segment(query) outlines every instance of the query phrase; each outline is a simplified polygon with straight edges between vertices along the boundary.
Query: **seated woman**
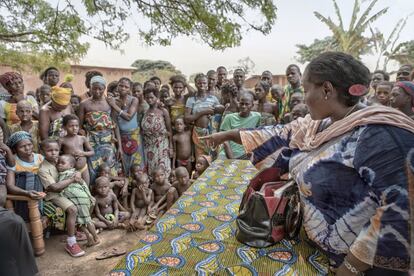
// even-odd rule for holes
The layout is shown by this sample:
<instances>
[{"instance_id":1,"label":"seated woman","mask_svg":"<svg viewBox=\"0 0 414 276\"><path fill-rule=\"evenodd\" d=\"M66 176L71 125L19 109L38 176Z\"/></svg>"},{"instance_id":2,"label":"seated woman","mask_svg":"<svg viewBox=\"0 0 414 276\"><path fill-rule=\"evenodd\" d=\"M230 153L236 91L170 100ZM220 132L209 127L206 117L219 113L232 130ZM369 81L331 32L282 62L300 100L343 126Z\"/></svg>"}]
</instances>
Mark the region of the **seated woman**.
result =
<instances>
[{"instance_id":1,"label":"seated woman","mask_svg":"<svg viewBox=\"0 0 414 276\"><path fill-rule=\"evenodd\" d=\"M362 63L351 56L340 52L326 52L311 61L305 71L303 78L306 103L310 109L310 114L282 127L278 126L251 130L234 130L214 134L205 140L210 144L217 144L229 140L243 144L246 151L252 153L252 161L257 167L270 166L278 166L284 172L289 172L298 185L304 214L303 224L305 232L311 243L327 255L331 265L338 275L355 275L362 271L368 275L405 275L412 266L412 228L413 214L409 211L414 199L412 194L414 133L414 123L410 118L398 111L384 106L374 106L366 107L360 104L360 99L368 90L370 79L370 72ZM278 154L283 147L283 154Z\"/></svg>"},{"instance_id":2,"label":"seated woman","mask_svg":"<svg viewBox=\"0 0 414 276\"><path fill-rule=\"evenodd\" d=\"M33 145L31 135L24 131L19 131L11 135L8 142L8 145L15 154L15 166L8 171L7 178L7 189L10 194L21 195L27 196L33 199L42 199L44 196L42 184L38 176L39 167L43 160L43 156L33 152ZM15 212L21 216L26 221L28 221L28 213L27 202L17 201L19 202L15 202Z\"/></svg>"},{"instance_id":3,"label":"seated woman","mask_svg":"<svg viewBox=\"0 0 414 276\"><path fill-rule=\"evenodd\" d=\"M1 246L0 255L0 275L36 275L38 271L30 239L24 221L17 215L15 213L4 208L7 194L6 183L7 167L13 166L9 160L12 154L9 148L4 144L0 142L0 226L0 242Z\"/></svg>"}]
</instances>

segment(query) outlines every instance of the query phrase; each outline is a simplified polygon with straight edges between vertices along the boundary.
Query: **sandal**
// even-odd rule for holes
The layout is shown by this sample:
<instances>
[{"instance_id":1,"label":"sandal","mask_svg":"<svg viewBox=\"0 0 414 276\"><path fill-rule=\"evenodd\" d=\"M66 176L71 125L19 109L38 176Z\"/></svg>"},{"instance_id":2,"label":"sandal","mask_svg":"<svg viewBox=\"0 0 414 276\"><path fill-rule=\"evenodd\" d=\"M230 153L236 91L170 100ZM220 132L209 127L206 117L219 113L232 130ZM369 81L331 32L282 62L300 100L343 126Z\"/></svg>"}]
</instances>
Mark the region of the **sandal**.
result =
<instances>
[{"instance_id":1,"label":"sandal","mask_svg":"<svg viewBox=\"0 0 414 276\"><path fill-rule=\"evenodd\" d=\"M126 250L115 248L110 249L112 250L106 251L105 251L99 255L94 259L98 260L102 260L114 257L117 257L126 254Z\"/></svg>"}]
</instances>

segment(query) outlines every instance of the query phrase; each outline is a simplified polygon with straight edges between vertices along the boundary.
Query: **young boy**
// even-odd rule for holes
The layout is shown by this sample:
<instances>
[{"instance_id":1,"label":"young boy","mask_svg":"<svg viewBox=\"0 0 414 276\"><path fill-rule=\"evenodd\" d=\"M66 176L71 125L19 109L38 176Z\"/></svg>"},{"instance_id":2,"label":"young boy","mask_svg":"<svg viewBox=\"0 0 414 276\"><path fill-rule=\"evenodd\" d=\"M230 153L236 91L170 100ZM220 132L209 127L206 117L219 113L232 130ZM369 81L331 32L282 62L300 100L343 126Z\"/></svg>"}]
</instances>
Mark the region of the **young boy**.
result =
<instances>
[{"instance_id":1,"label":"young boy","mask_svg":"<svg viewBox=\"0 0 414 276\"><path fill-rule=\"evenodd\" d=\"M133 187L131 198L131 204L132 214L130 224L134 229L138 229L140 230L144 229L145 222L148 214L152 207L154 203L154 195L153 191L149 187L149 179L147 174L143 173L139 175L138 174L137 178L132 181Z\"/></svg>"},{"instance_id":2,"label":"young boy","mask_svg":"<svg viewBox=\"0 0 414 276\"><path fill-rule=\"evenodd\" d=\"M191 185L189 174L185 167L179 167L175 169L176 177L177 179L173 186L176 190L177 194L177 198L181 196Z\"/></svg>"},{"instance_id":3,"label":"young boy","mask_svg":"<svg viewBox=\"0 0 414 276\"><path fill-rule=\"evenodd\" d=\"M390 99L391 91L393 88L394 83L387 81L383 81L376 85L374 101L380 104L385 106L389 106L390 104Z\"/></svg>"},{"instance_id":4,"label":"young boy","mask_svg":"<svg viewBox=\"0 0 414 276\"><path fill-rule=\"evenodd\" d=\"M116 176L112 176L110 167L105 163L102 163L98 168L98 176L108 178L110 183L110 187L117 198L121 197L121 199L122 205L118 207L124 211L129 210L128 205L128 186L129 182L127 178L123 177ZM139 166L135 165L134 164L131 168L131 172L133 172L133 168L137 167L140 168Z\"/></svg>"},{"instance_id":5,"label":"young boy","mask_svg":"<svg viewBox=\"0 0 414 276\"><path fill-rule=\"evenodd\" d=\"M189 130L185 130L185 126L183 117L177 117L174 123L176 133L173 137L173 147L174 151L173 158L173 168L182 166L186 168L189 174L191 174L192 168L192 152L191 141L192 143L191 133Z\"/></svg>"},{"instance_id":6,"label":"young boy","mask_svg":"<svg viewBox=\"0 0 414 276\"><path fill-rule=\"evenodd\" d=\"M162 167L159 167L154 170L153 175L153 183L151 187L154 193L154 197L155 205L151 209L150 213L154 213L160 215L166 211L172 206L173 202L173 198L167 194L172 193L171 187L172 187L168 180L166 176L165 171Z\"/></svg>"},{"instance_id":7,"label":"young boy","mask_svg":"<svg viewBox=\"0 0 414 276\"><path fill-rule=\"evenodd\" d=\"M92 246L97 244L100 242L94 225L90 214L93 206L95 203L95 199L93 198L85 181L81 180L81 181L74 182L72 183L62 190L61 195L69 199L76 206L78 211L77 222L81 227L82 231L86 234L88 241L87 246ZM58 158L58 162L56 167L59 173L59 177L58 180L59 182L71 179L75 177L76 173L75 165L76 161L72 155L64 154Z\"/></svg>"},{"instance_id":8,"label":"young boy","mask_svg":"<svg viewBox=\"0 0 414 276\"><path fill-rule=\"evenodd\" d=\"M47 103L51 100L51 88L50 86L45 84L46 85L42 85L39 89L39 95L40 105L42 106Z\"/></svg>"},{"instance_id":9,"label":"young boy","mask_svg":"<svg viewBox=\"0 0 414 276\"><path fill-rule=\"evenodd\" d=\"M61 208L66 214L67 244L66 242L65 250L73 257L79 257L84 255L85 253L80 247L77 242L75 234L76 230L77 210L76 206L67 198L60 194L61 191L71 184L82 180L81 175L79 172L75 174L75 177L62 181L58 181L58 172L55 166L56 166L59 156L60 147L57 140L46 139L41 144L41 148L45 158L40 166L38 174L44 188L47 192L45 200L50 201L55 205Z\"/></svg>"},{"instance_id":10,"label":"young boy","mask_svg":"<svg viewBox=\"0 0 414 276\"><path fill-rule=\"evenodd\" d=\"M96 204L94 209L96 217L93 219L95 227L105 229L107 228L112 229L117 228L118 226L122 228L124 226L123 222L130 218L130 212L121 211L121 213L118 208L118 202L117 198L114 193L111 192L110 187L110 183L109 178L102 176L95 179L95 194Z\"/></svg>"},{"instance_id":11,"label":"young boy","mask_svg":"<svg viewBox=\"0 0 414 276\"><path fill-rule=\"evenodd\" d=\"M60 139L61 149L64 154L69 154L75 157L76 161L76 169L81 171L82 177L89 186L90 182L90 178L87 163L87 157L90 157L94 155L94 152L86 137L78 135L79 129L79 120L77 116L72 114L68 114L63 117L62 125L66 132L66 136Z\"/></svg>"},{"instance_id":12,"label":"young boy","mask_svg":"<svg viewBox=\"0 0 414 276\"><path fill-rule=\"evenodd\" d=\"M35 153L39 153L39 145L38 140L39 134L39 126L38 121L32 121L32 113L33 109L31 104L27 100L22 100L17 103L16 111L16 115L20 118L20 123L17 123L10 126L10 130L11 134L20 131L25 131L31 134L33 142L33 150Z\"/></svg>"},{"instance_id":13,"label":"young boy","mask_svg":"<svg viewBox=\"0 0 414 276\"><path fill-rule=\"evenodd\" d=\"M226 115L220 126L220 131L226 131L234 129L245 128L253 128L258 126L260 122L261 116L260 112L251 112L253 105L254 100L252 94L244 92L240 97L239 108L239 113L234 113ZM238 158L245 154L243 146L233 142L224 142L224 151L219 155L224 156L230 159Z\"/></svg>"}]
</instances>

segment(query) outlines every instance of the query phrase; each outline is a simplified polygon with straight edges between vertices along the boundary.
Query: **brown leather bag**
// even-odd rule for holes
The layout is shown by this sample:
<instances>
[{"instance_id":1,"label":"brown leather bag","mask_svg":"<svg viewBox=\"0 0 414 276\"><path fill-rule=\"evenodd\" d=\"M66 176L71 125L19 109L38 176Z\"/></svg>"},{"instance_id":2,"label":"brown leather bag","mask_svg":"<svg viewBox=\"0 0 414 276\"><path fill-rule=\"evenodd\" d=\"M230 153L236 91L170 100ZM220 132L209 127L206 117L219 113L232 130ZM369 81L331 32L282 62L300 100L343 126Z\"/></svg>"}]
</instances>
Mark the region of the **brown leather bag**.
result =
<instances>
[{"instance_id":1,"label":"brown leather bag","mask_svg":"<svg viewBox=\"0 0 414 276\"><path fill-rule=\"evenodd\" d=\"M270 246L285 238L291 239L297 236L300 230L302 221L302 215L298 190L296 183L293 181L284 181L280 180L280 170L276 168L270 168L262 171L251 180L249 185L243 196L236 221L238 229L236 233L237 240L252 247L265 247Z\"/></svg>"}]
</instances>

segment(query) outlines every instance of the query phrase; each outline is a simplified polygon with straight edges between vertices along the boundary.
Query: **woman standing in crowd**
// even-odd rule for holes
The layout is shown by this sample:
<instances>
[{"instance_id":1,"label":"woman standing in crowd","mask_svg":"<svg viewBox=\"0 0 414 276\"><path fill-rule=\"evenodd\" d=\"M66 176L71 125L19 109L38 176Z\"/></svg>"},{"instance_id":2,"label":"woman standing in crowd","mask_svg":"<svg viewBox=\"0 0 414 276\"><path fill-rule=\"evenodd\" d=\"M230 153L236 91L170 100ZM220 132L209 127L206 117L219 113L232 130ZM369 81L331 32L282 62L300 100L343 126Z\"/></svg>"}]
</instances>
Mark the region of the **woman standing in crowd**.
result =
<instances>
[{"instance_id":1,"label":"woman standing in crowd","mask_svg":"<svg viewBox=\"0 0 414 276\"><path fill-rule=\"evenodd\" d=\"M60 138L65 136L65 132L62 126L62 121L64 116L73 113L72 108L70 104L71 95L71 91L68 89L55 86L52 89L51 97L51 101L47 103L41 108L39 116L39 130L40 138L42 141L48 138Z\"/></svg>"},{"instance_id":2,"label":"woman standing in crowd","mask_svg":"<svg viewBox=\"0 0 414 276\"><path fill-rule=\"evenodd\" d=\"M7 90L11 97L6 100L0 100L0 116L7 124L9 126L20 122L20 121L16 113L17 107L17 103L21 100L27 100L31 104L33 111L33 117L38 119L38 105L36 99L32 96L29 95L27 96L24 95L24 84L22 76L16 72L8 72L0 76L0 82L3 87Z\"/></svg>"},{"instance_id":3,"label":"woman standing in crowd","mask_svg":"<svg viewBox=\"0 0 414 276\"><path fill-rule=\"evenodd\" d=\"M184 116L185 112L185 106L186 98L183 94L185 89L187 85L184 77L183 77L179 75L175 75L177 76L172 76L170 79L170 84L172 88L174 95L173 102L171 106L169 107L170 111L170 114L171 122L174 122L176 118L183 116Z\"/></svg>"},{"instance_id":4,"label":"woman standing in crowd","mask_svg":"<svg viewBox=\"0 0 414 276\"><path fill-rule=\"evenodd\" d=\"M120 132L123 156L122 160L126 176L129 176L130 169L133 165L137 165L142 168L144 168L144 162L143 157L144 155L142 141L140 134L140 128L137 117L137 111L139 102L137 98L131 96L131 87L132 83L130 79L126 78L122 78L118 81L117 90L120 97L116 99L111 97L106 98L108 103L117 114L116 118Z\"/></svg>"},{"instance_id":5,"label":"woman standing in crowd","mask_svg":"<svg viewBox=\"0 0 414 276\"><path fill-rule=\"evenodd\" d=\"M167 177L170 175L171 169L171 163L170 158L173 156L172 151L173 147L172 142L172 131L170 118L167 109L159 107L158 92L157 88L153 87L154 88L148 88L144 90L144 97L150 108L145 113L142 119L141 126L143 137L145 157L147 164L148 175L152 176L153 172L160 168L163 168Z\"/></svg>"},{"instance_id":6,"label":"woman standing in crowd","mask_svg":"<svg viewBox=\"0 0 414 276\"><path fill-rule=\"evenodd\" d=\"M411 118L414 119L414 113L413 109L414 105L414 83L409 81L400 81L395 84L391 91L391 95L390 100L391 106L399 110Z\"/></svg>"},{"instance_id":7,"label":"woman standing in crowd","mask_svg":"<svg viewBox=\"0 0 414 276\"><path fill-rule=\"evenodd\" d=\"M58 69L55 67L48 67L48 68L44 70L42 74L40 75L40 79L42 80L44 84L51 86L49 87L57 86L59 82L60 78L60 74Z\"/></svg>"},{"instance_id":8,"label":"woman standing in crowd","mask_svg":"<svg viewBox=\"0 0 414 276\"><path fill-rule=\"evenodd\" d=\"M185 120L186 124L194 124L192 139L195 146L195 157L196 159L201 155L211 155L210 148L201 140L199 138L213 133L212 118L214 114L220 114L224 111L224 107L221 105L216 97L207 93L207 77L203 74L198 74L195 78L195 84L198 92L193 96L188 98L186 103Z\"/></svg>"},{"instance_id":9,"label":"woman standing in crowd","mask_svg":"<svg viewBox=\"0 0 414 276\"><path fill-rule=\"evenodd\" d=\"M122 155L122 147L121 147L118 127L114 123L111 114L111 107L105 99L104 94L106 86L106 82L104 78L100 76L94 76L90 82L90 89L91 97L83 101L80 106L79 113L79 117L81 124L87 132L89 142L94 149L95 155L89 158L88 159L88 164L91 182L93 184L97 176L97 172L99 167L102 163L106 163L111 169L111 175L117 175L118 171L117 156L116 148L114 143L115 139L118 141L118 155Z\"/></svg>"},{"instance_id":10,"label":"woman standing in crowd","mask_svg":"<svg viewBox=\"0 0 414 276\"><path fill-rule=\"evenodd\" d=\"M414 175L414 121L395 109L383 106L374 106L366 107L360 103L360 98L368 92L370 77L369 70L363 64L347 54L336 52L327 52L312 60L307 67L303 79L306 101L311 114L284 126L252 130L236 130L214 134L205 140L214 145L230 140L243 144L246 152L253 154L252 161L257 166L277 166L284 172L289 171L299 187L304 216L303 225L310 242L328 256L332 267L338 275L355 275L362 272L366 275L405 275L412 266L412 211L413 195L412 190ZM284 147L289 147L290 155L284 148L284 154L279 154Z\"/></svg>"}]
</instances>

